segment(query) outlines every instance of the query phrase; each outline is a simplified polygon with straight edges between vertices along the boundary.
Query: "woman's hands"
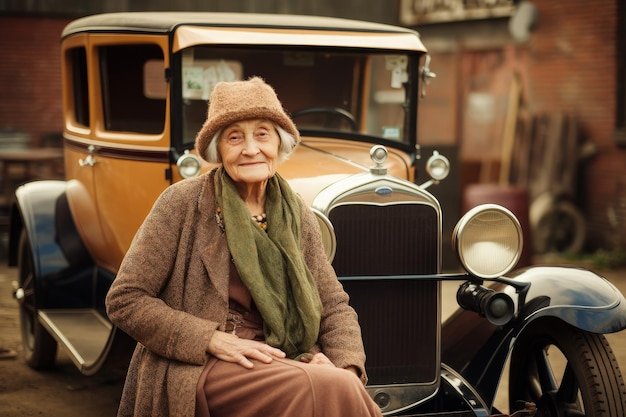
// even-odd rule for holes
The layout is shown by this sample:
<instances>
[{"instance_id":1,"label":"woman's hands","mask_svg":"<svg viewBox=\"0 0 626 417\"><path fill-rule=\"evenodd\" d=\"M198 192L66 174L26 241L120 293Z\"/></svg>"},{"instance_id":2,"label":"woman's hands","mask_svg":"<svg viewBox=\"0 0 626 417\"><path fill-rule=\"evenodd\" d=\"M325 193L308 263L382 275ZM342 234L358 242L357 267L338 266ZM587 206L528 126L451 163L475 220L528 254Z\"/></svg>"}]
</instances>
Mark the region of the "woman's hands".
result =
<instances>
[{"instance_id":1,"label":"woman's hands","mask_svg":"<svg viewBox=\"0 0 626 417\"><path fill-rule=\"evenodd\" d=\"M221 331L215 331L209 342L207 352L219 359L229 362L236 363L248 369L253 368L253 364L249 359L255 359L263 363L271 363L273 359L281 359L286 357L286 353L281 350L273 347L263 342L240 338L235 335ZM325 354L319 352L309 358L303 357L301 361L307 363L317 365L335 366ZM356 367L352 366L345 368L358 376L358 371Z\"/></svg>"},{"instance_id":2,"label":"woman's hands","mask_svg":"<svg viewBox=\"0 0 626 417\"><path fill-rule=\"evenodd\" d=\"M239 364L244 367L249 369L253 367L253 363L248 359L255 359L265 363L270 363L275 358L279 359L285 358L286 354L282 351L263 342L239 338L235 335L221 331L215 331L209 342L208 353L222 360Z\"/></svg>"},{"instance_id":3,"label":"woman's hands","mask_svg":"<svg viewBox=\"0 0 626 417\"><path fill-rule=\"evenodd\" d=\"M319 352L310 357L303 356L300 360L302 362L313 364L327 365L330 366L335 367L335 366L330 360L327 356L320 352Z\"/></svg>"},{"instance_id":4,"label":"woman's hands","mask_svg":"<svg viewBox=\"0 0 626 417\"><path fill-rule=\"evenodd\" d=\"M302 356L301 361L306 363L313 364L317 364L329 366L336 367L325 354L320 352L315 354L311 358L303 357ZM360 372L356 366L350 366L345 369L353 373L358 377Z\"/></svg>"}]
</instances>

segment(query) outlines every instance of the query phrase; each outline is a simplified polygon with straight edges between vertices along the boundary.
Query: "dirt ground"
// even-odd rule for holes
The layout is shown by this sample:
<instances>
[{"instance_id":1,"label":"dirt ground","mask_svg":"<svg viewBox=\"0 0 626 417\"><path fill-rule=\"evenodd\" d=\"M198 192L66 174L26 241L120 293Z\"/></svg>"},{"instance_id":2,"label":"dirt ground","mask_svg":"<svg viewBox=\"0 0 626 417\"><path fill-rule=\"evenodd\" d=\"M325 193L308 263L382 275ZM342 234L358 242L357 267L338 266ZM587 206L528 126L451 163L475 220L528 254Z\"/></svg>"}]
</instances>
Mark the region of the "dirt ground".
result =
<instances>
[{"instance_id":1,"label":"dirt ground","mask_svg":"<svg viewBox=\"0 0 626 417\"><path fill-rule=\"evenodd\" d=\"M61 417L111 417L116 415L117 406L123 385L123 375L110 374L87 377L81 375L65 353L60 349L58 353L57 367L51 371L43 372L34 371L26 365L22 356L21 339L17 303L12 297L12 283L17 277L17 270L0 265L0 356L6 356L7 350L16 352L16 357L0 359L0 417L28 417L32 416Z\"/></svg>"},{"instance_id":2,"label":"dirt ground","mask_svg":"<svg viewBox=\"0 0 626 417\"><path fill-rule=\"evenodd\" d=\"M21 343L17 303L12 297L12 281L16 280L16 270L0 265L0 357L4 357L0 362L0 417L25 417L32 416L61 417L87 416L92 417L114 417L123 385L123 375L115 374L101 374L91 377L82 376L73 365L64 351L59 350L57 366L54 370L43 372L33 371L26 365L21 355ZM626 370L626 330L617 334L607 335L622 370ZM600 272L617 286L626 294L626 269ZM457 285L446 283L443 289L444 300L453 300ZM456 306L451 303L443 305L444 318L451 313ZM6 350L15 352L15 356L6 355ZM506 386L502 385L500 389L506 393Z\"/></svg>"}]
</instances>

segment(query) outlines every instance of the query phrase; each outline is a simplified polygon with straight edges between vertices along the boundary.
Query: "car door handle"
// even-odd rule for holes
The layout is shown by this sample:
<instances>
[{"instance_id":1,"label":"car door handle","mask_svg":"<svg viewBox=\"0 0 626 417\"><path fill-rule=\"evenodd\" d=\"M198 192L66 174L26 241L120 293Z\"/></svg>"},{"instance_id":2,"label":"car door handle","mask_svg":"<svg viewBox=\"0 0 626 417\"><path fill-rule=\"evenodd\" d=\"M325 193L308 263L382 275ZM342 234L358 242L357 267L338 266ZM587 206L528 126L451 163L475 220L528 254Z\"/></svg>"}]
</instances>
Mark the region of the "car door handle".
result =
<instances>
[{"instance_id":1,"label":"car door handle","mask_svg":"<svg viewBox=\"0 0 626 417\"><path fill-rule=\"evenodd\" d=\"M96 162L96 159L92 156L94 155L89 155L84 159L79 159L79 164L81 167L90 166L94 166Z\"/></svg>"},{"instance_id":2,"label":"car door handle","mask_svg":"<svg viewBox=\"0 0 626 417\"><path fill-rule=\"evenodd\" d=\"M95 157L93 156L94 146L90 145L88 148L89 153L85 159L79 159L79 166L82 167L88 166L90 167L94 166L97 161Z\"/></svg>"}]
</instances>

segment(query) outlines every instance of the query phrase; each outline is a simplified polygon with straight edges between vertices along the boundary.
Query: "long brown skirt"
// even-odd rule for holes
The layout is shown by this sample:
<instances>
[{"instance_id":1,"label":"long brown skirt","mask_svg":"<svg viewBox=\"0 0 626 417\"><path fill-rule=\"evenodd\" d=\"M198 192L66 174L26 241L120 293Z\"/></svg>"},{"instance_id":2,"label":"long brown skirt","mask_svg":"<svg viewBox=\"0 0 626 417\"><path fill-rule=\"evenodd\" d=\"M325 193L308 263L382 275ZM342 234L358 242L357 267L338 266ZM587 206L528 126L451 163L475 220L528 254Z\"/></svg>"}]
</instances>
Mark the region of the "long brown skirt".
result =
<instances>
[{"instance_id":1,"label":"long brown skirt","mask_svg":"<svg viewBox=\"0 0 626 417\"><path fill-rule=\"evenodd\" d=\"M211 358L200 379L197 388L196 417L237 417L256 416L269 417L273 416L298 417L356 417L381 416L380 410L367 394L361 381L351 371L324 365L313 365L286 359L274 359L272 363L266 364L253 360L254 368L246 369L240 365Z\"/></svg>"}]
</instances>

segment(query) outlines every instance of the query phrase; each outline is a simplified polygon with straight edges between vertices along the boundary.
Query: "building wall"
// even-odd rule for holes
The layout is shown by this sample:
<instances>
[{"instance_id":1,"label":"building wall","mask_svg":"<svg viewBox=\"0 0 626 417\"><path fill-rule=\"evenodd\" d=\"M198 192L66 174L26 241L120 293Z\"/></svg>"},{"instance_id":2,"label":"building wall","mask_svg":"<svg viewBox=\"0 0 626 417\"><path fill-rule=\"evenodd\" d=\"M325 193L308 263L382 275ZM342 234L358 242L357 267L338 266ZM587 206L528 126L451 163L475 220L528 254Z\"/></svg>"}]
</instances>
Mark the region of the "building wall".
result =
<instances>
[{"instance_id":1,"label":"building wall","mask_svg":"<svg viewBox=\"0 0 626 417\"><path fill-rule=\"evenodd\" d=\"M617 94L616 45L618 20L617 1L603 0L591 2L583 0L569 0L565 9L560 1L541 0L536 2L540 15L540 21L528 44L529 61L528 65L529 99L536 111L559 109L572 113L579 122L582 135L596 147L596 153L582 163L582 174L579 184L579 201L582 206L588 222L589 245L593 247L614 246L616 235L626 233L626 225L621 218L617 223L612 218L613 207L624 197L623 185L626 180L626 148L618 148L615 143Z\"/></svg>"},{"instance_id":2,"label":"building wall","mask_svg":"<svg viewBox=\"0 0 626 417\"><path fill-rule=\"evenodd\" d=\"M423 114L419 137L422 143L456 143L460 148L461 161L463 165L462 188L472 183L497 180L501 141L508 97L514 73L519 75L522 84L523 111L531 115L560 112L570 114L577 122L581 138L595 149L593 155L579 162L579 177L575 183L573 197L587 221L587 249L606 248L626 244L626 162L626 148L617 146L616 135L619 130L617 104L619 95L626 96L619 86L623 86L625 74L620 74L617 66L625 52L616 46L619 19L624 20L623 11L619 13L617 0L599 0L592 2L584 0L532 0L538 11L538 22L526 41L515 40L508 32L508 19L497 18L480 21L421 25L415 26L433 56L431 69L439 75L432 83L420 110ZM472 92L487 93L491 96L489 111L476 112L469 98ZM560 149L564 154L572 150Z\"/></svg>"},{"instance_id":3,"label":"building wall","mask_svg":"<svg viewBox=\"0 0 626 417\"><path fill-rule=\"evenodd\" d=\"M12 131L28 135L34 144L38 144L42 136L48 133L61 131L63 126L59 35L69 19L57 18L23 17L12 17L0 16L0 50L3 56L0 62L0 132L3 136L10 135Z\"/></svg>"},{"instance_id":4,"label":"building wall","mask_svg":"<svg viewBox=\"0 0 626 417\"><path fill-rule=\"evenodd\" d=\"M98 13L128 11L197 11L299 14L341 17L375 21L383 23L397 23L399 13L398 8L399 0L345 0L341 1L331 0L182 0L108 0L104 1L96 0L0 0L0 12L71 16L75 17Z\"/></svg>"}]
</instances>

